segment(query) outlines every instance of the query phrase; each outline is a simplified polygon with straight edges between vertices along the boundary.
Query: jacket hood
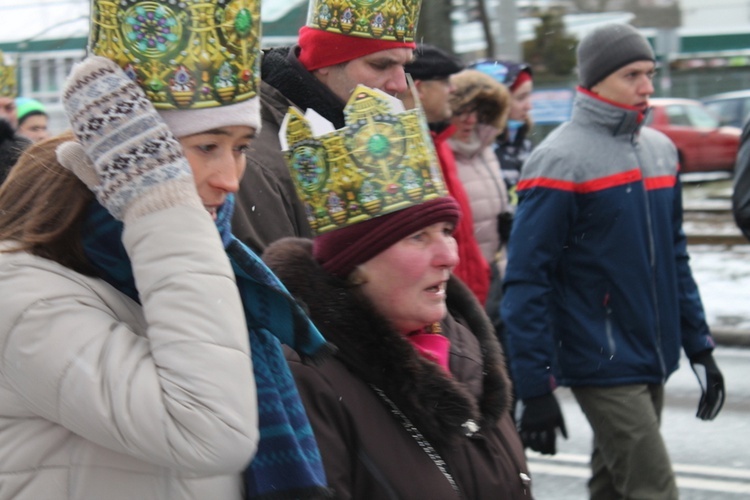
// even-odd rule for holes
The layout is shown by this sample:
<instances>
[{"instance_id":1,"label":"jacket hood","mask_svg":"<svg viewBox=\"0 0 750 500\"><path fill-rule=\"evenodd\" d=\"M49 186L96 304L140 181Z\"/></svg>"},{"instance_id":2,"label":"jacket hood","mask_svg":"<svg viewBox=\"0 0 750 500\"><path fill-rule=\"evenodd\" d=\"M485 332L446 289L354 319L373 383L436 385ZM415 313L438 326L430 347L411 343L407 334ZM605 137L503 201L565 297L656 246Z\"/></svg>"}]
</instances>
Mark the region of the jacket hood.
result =
<instances>
[{"instance_id":1,"label":"jacket hood","mask_svg":"<svg viewBox=\"0 0 750 500\"><path fill-rule=\"evenodd\" d=\"M304 111L311 108L332 123L337 130L345 125L343 111L345 103L301 64L297 58L298 46L267 49L263 53L261 68L262 78L264 82L278 90L283 95Z\"/></svg>"},{"instance_id":2,"label":"jacket hood","mask_svg":"<svg viewBox=\"0 0 750 500\"><path fill-rule=\"evenodd\" d=\"M495 424L503 413L510 410L510 382L504 367L504 359L490 322L467 287L453 277L448 284L448 308L451 313L443 323L445 328L468 328L480 343L483 359L483 378L481 382L481 396L476 400L464 385L445 375L442 368L418 355L410 343L390 325L352 285L325 272L313 258L311 240L288 238L276 242L266 249L262 257L297 299L308 306L310 317L326 338L338 348L337 356L355 376L383 391L430 441L448 443L465 432L463 425L471 419L482 427Z\"/></svg>"},{"instance_id":3,"label":"jacket hood","mask_svg":"<svg viewBox=\"0 0 750 500\"><path fill-rule=\"evenodd\" d=\"M501 131L504 130L510 110L510 92L506 87L481 71L468 69L456 74L451 77L451 83L456 87L450 99L450 103L454 112L472 103L477 105L479 123L491 125Z\"/></svg>"}]
</instances>

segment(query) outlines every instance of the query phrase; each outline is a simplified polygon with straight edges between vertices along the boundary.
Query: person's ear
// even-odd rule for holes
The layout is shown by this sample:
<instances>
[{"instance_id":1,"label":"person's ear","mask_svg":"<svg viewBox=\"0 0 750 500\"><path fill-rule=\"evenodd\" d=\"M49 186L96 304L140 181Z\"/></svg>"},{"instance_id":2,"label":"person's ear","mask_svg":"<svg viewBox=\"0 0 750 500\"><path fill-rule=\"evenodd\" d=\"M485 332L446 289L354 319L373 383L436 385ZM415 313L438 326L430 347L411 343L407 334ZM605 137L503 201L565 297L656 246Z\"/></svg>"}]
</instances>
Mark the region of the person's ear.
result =
<instances>
[{"instance_id":1,"label":"person's ear","mask_svg":"<svg viewBox=\"0 0 750 500\"><path fill-rule=\"evenodd\" d=\"M420 100L423 96L423 88L422 83L423 85L423 80L414 80L414 85L420 98Z\"/></svg>"}]
</instances>

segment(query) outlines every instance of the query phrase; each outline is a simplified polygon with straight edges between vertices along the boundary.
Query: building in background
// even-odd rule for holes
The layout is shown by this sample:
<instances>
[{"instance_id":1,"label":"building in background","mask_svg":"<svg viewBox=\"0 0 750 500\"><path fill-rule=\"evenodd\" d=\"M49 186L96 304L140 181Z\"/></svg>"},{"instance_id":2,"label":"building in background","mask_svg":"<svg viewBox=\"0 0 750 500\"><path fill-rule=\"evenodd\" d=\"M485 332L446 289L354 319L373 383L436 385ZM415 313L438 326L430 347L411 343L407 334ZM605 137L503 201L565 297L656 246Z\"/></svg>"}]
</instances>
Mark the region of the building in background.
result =
<instances>
[{"instance_id":1,"label":"building in background","mask_svg":"<svg viewBox=\"0 0 750 500\"><path fill-rule=\"evenodd\" d=\"M668 95L696 98L713 93L750 87L750 3L746 0L723 0L717 3L697 0L612 0L604 3L607 12L583 12L575 6L585 4L587 0L517 0L518 16L515 35L519 43L534 38L534 29L540 20L532 15L540 10L554 8L566 13L563 17L567 32L579 38L603 23L628 22L640 27L645 35L650 38L672 72L663 90ZM50 129L54 133L67 127L59 98L60 89L73 64L84 56L87 39L90 0L0 0L0 49L18 62L19 95L37 99L47 107L50 115ZM291 45L296 41L298 28L306 21L308 0L262 0L263 46ZM452 16L454 51L466 60L481 57L486 46L481 22L477 17L477 0L452 0L454 8ZM663 19L648 9L668 9L679 6L681 25L665 36L663 28L649 27L649 19ZM496 18L501 0L485 0L494 38L502 37L501 25Z\"/></svg>"}]
</instances>

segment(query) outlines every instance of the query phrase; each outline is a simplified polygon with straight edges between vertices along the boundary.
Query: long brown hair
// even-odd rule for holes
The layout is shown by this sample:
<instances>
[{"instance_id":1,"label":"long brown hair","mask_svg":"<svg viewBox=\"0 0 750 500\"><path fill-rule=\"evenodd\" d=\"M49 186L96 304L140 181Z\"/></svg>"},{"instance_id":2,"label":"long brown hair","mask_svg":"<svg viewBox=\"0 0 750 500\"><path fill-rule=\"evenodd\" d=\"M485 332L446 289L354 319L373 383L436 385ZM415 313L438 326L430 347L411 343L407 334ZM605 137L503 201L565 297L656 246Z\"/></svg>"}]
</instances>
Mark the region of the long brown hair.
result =
<instances>
[{"instance_id":1,"label":"long brown hair","mask_svg":"<svg viewBox=\"0 0 750 500\"><path fill-rule=\"evenodd\" d=\"M21 156L0 188L0 241L11 241L16 243L10 248L1 251L25 251L57 262L71 269L87 274L92 272L81 243L81 229L86 208L93 199L93 194L78 178L59 163L56 157L56 149L62 142L74 140L72 133L67 132L30 146Z\"/></svg>"}]
</instances>

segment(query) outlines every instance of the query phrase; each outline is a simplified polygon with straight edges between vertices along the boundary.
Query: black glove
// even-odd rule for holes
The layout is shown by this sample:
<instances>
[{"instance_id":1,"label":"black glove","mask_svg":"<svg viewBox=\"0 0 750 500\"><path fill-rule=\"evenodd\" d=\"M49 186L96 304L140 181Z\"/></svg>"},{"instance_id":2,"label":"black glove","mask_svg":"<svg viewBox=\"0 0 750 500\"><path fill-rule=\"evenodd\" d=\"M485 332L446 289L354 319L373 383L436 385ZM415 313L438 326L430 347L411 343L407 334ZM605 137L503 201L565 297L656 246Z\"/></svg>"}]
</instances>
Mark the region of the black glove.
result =
<instances>
[{"instance_id":1,"label":"black glove","mask_svg":"<svg viewBox=\"0 0 750 500\"><path fill-rule=\"evenodd\" d=\"M513 220L513 212L503 212L497 215L497 229L500 239L501 244L506 244L509 240L511 232Z\"/></svg>"},{"instance_id":2,"label":"black glove","mask_svg":"<svg viewBox=\"0 0 750 500\"><path fill-rule=\"evenodd\" d=\"M690 358L691 366L699 381L702 391L702 393L696 416L702 420L713 420L719 413L724 403L725 397L725 389L723 376L715 362L711 350L706 350L694 355Z\"/></svg>"},{"instance_id":3,"label":"black glove","mask_svg":"<svg viewBox=\"0 0 750 500\"><path fill-rule=\"evenodd\" d=\"M556 428L560 428L563 437L567 439L567 432L559 404L553 394L549 394L542 396L523 400L520 404L520 419L518 419L518 430L524 446L544 454L554 455L556 451Z\"/></svg>"}]
</instances>

